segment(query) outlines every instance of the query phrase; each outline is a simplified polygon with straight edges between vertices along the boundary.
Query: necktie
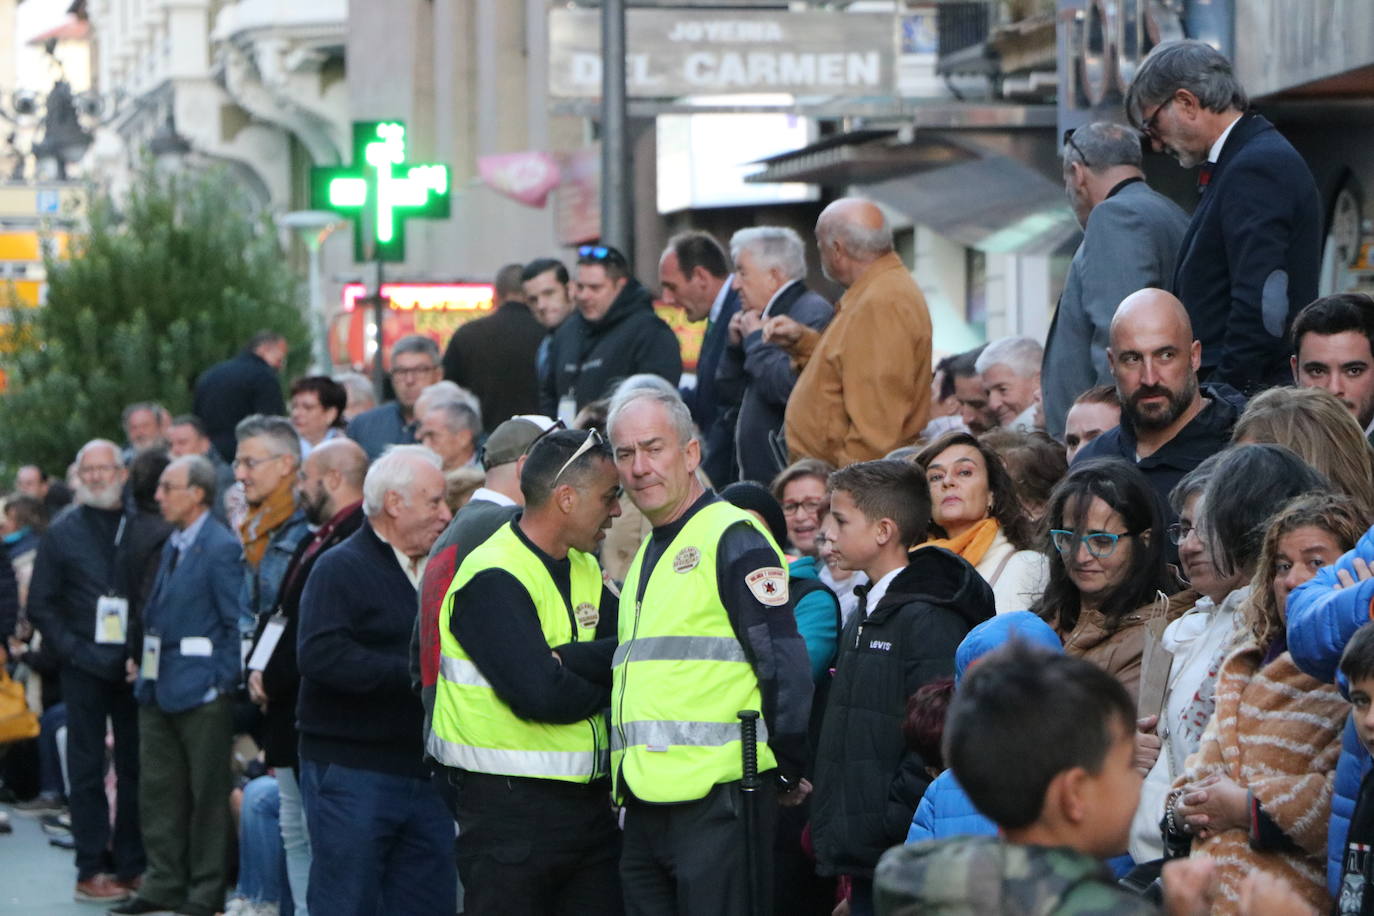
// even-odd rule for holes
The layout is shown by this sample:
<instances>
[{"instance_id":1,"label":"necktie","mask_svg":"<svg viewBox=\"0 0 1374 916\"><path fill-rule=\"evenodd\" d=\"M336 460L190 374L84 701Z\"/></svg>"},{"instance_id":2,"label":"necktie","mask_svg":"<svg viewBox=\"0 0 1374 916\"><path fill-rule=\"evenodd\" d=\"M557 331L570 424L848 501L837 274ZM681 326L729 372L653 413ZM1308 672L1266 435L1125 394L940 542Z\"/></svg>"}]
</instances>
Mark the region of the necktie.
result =
<instances>
[{"instance_id":1,"label":"necktie","mask_svg":"<svg viewBox=\"0 0 1374 916\"><path fill-rule=\"evenodd\" d=\"M869 584L859 585L855 587L854 592L859 599L856 611L861 620L866 618L868 594L872 586L870 582Z\"/></svg>"},{"instance_id":2,"label":"necktie","mask_svg":"<svg viewBox=\"0 0 1374 916\"><path fill-rule=\"evenodd\" d=\"M168 573L169 575L173 573L178 565L182 550L180 547L174 547L169 566Z\"/></svg>"},{"instance_id":3,"label":"necktie","mask_svg":"<svg viewBox=\"0 0 1374 916\"><path fill-rule=\"evenodd\" d=\"M1215 168L1216 163L1209 161L1204 163L1200 166L1197 178L1197 190L1199 194L1203 193L1209 185Z\"/></svg>"}]
</instances>

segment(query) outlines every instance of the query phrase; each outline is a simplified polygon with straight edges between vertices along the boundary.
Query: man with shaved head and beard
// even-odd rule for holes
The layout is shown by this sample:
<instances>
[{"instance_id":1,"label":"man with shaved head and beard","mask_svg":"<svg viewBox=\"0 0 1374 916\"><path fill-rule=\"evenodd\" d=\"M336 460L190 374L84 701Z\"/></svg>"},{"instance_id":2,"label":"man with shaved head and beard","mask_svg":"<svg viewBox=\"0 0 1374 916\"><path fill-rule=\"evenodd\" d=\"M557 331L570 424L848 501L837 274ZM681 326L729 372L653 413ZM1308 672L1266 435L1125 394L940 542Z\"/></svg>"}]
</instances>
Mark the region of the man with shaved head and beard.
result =
<instances>
[{"instance_id":1,"label":"man with shaved head and beard","mask_svg":"<svg viewBox=\"0 0 1374 916\"><path fill-rule=\"evenodd\" d=\"M763 341L785 349L799 374L785 411L785 437L792 461L802 457L818 458L838 467L882 457L893 449L914 442L928 421L932 375L931 322L923 294L893 249L891 228L877 205L859 198L842 198L825 207L817 221L815 233L824 274L847 289L835 307L833 320L821 333L785 315L772 316L763 323Z\"/></svg>"},{"instance_id":2,"label":"man with shaved head and beard","mask_svg":"<svg viewBox=\"0 0 1374 916\"><path fill-rule=\"evenodd\" d=\"M1242 394L1221 383L1198 384L1198 370L1202 362L1202 344L1195 339L1187 311L1177 298L1164 290L1146 288L1130 295L1120 304L1111 323L1108 361L1122 406L1121 425L1100 435L1077 453L1075 463L1097 457L1119 457L1135 463L1151 483L1168 525L1175 520L1167 496L1183 475L1229 444L1231 429L1246 404Z\"/></svg>"}]
</instances>

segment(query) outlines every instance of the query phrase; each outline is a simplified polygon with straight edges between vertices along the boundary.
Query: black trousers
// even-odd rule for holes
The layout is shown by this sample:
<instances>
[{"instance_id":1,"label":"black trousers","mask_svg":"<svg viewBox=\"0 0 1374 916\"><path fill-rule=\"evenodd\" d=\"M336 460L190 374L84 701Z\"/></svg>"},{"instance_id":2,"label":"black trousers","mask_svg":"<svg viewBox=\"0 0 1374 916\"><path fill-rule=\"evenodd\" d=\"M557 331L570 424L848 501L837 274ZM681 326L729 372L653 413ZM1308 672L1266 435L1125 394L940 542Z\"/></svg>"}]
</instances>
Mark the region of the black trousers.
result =
<instances>
[{"instance_id":1,"label":"black trousers","mask_svg":"<svg viewBox=\"0 0 1374 916\"><path fill-rule=\"evenodd\" d=\"M609 916L623 912L617 866L621 839L611 807L608 784L581 785L557 781L499 776L450 770L458 824L457 864L464 891L465 916L542 916L549 913L565 916Z\"/></svg>"},{"instance_id":2,"label":"black trousers","mask_svg":"<svg viewBox=\"0 0 1374 916\"><path fill-rule=\"evenodd\" d=\"M627 914L694 916L748 916L743 800L738 781L718 785L701 800L684 804L656 805L633 801L627 804L620 871ZM763 913L772 912L773 852L778 810L771 772L763 775L765 784L755 794L755 825L754 848L759 871L756 893L763 895Z\"/></svg>"},{"instance_id":3,"label":"black trousers","mask_svg":"<svg viewBox=\"0 0 1374 916\"><path fill-rule=\"evenodd\" d=\"M79 882L101 872L112 872L121 879L130 879L142 873L145 866L139 815L139 750L138 709L129 684L106 681L71 666L63 666L61 673L63 696L68 708L67 763L70 786L69 803ZM113 832L104 784L106 723L108 718L113 731L116 781L116 807Z\"/></svg>"}]
</instances>

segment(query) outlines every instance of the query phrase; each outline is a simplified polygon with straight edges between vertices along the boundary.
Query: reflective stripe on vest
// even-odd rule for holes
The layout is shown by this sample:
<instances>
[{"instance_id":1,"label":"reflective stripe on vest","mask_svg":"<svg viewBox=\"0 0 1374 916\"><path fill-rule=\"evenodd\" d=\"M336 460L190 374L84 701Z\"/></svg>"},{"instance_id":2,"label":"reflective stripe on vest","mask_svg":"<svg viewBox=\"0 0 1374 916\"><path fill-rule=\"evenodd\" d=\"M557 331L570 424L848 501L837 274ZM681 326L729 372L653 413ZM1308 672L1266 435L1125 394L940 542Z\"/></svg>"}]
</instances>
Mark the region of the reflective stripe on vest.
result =
<instances>
[{"instance_id":1,"label":"reflective stripe on vest","mask_svg":"<svg viewBox=\"0 0 1374 916\"><path fill-rule=\"evenodd\" d=\"M613 660L612 725L612 769L618 801L630 792L645 802L672 803L701 799L717 784L741 779L742 771L738 711L762 709L758 680L721 601L717 579L717 549L725 530L742 521L761 533L777 553L777 566L785 571L786 563L763 527L749 514L723 501L707 504L690 518L651 569L643 569L648 541L638 550L621 591L618 626L620 643ZM758 770L765 771L777 765L767 742L765 723L759 721ZM643 575L648 577L641 600L636 601Z\"/></svg>"},{"instance_id":2,"label":"reflective stripe on vest","mask_svg":"<svg viewBox=\"0 0 1374 916\"><path fill-rule=\"evenodd\" d=\"M479 573L498 568L514 577L529 595L537 612L541 632L550 647L595 639L596 619L603 587L599 565L593 557L575 550L569 552L571 608L565 600L544 563L519 537L512 522L499 530L466 557L445 594L439 621L440 657L432 727L426 748L443 765L489 774L588 782L609 771L609 742L604 714L566 725L521 719L503 702L452 633L451 624L455 601L461 600L460 590ZM481 612L501 613L498 608Z\"/></svg>"}]
</instances>

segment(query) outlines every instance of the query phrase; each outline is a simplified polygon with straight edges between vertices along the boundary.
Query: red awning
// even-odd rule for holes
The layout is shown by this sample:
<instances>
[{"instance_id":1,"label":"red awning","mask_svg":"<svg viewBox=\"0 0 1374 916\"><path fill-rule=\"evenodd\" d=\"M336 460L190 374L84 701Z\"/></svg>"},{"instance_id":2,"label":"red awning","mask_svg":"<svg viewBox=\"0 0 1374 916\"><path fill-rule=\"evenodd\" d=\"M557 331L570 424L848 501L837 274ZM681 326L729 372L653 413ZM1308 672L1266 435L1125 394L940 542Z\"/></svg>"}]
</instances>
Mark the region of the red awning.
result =
<instances>
[{"instance_id":1,"label":"red awning","mask_svg":"<svg viewBox=\"0 0 1374 916\"><path fill-rule=\"evenodd\" d=\"M26 44L34 46L41 46L50 40L63 41L76 41L88 39L90 34L89 21L70 15L67 20L55 27L31 38Z\"/></svg>"}]
</instances>

